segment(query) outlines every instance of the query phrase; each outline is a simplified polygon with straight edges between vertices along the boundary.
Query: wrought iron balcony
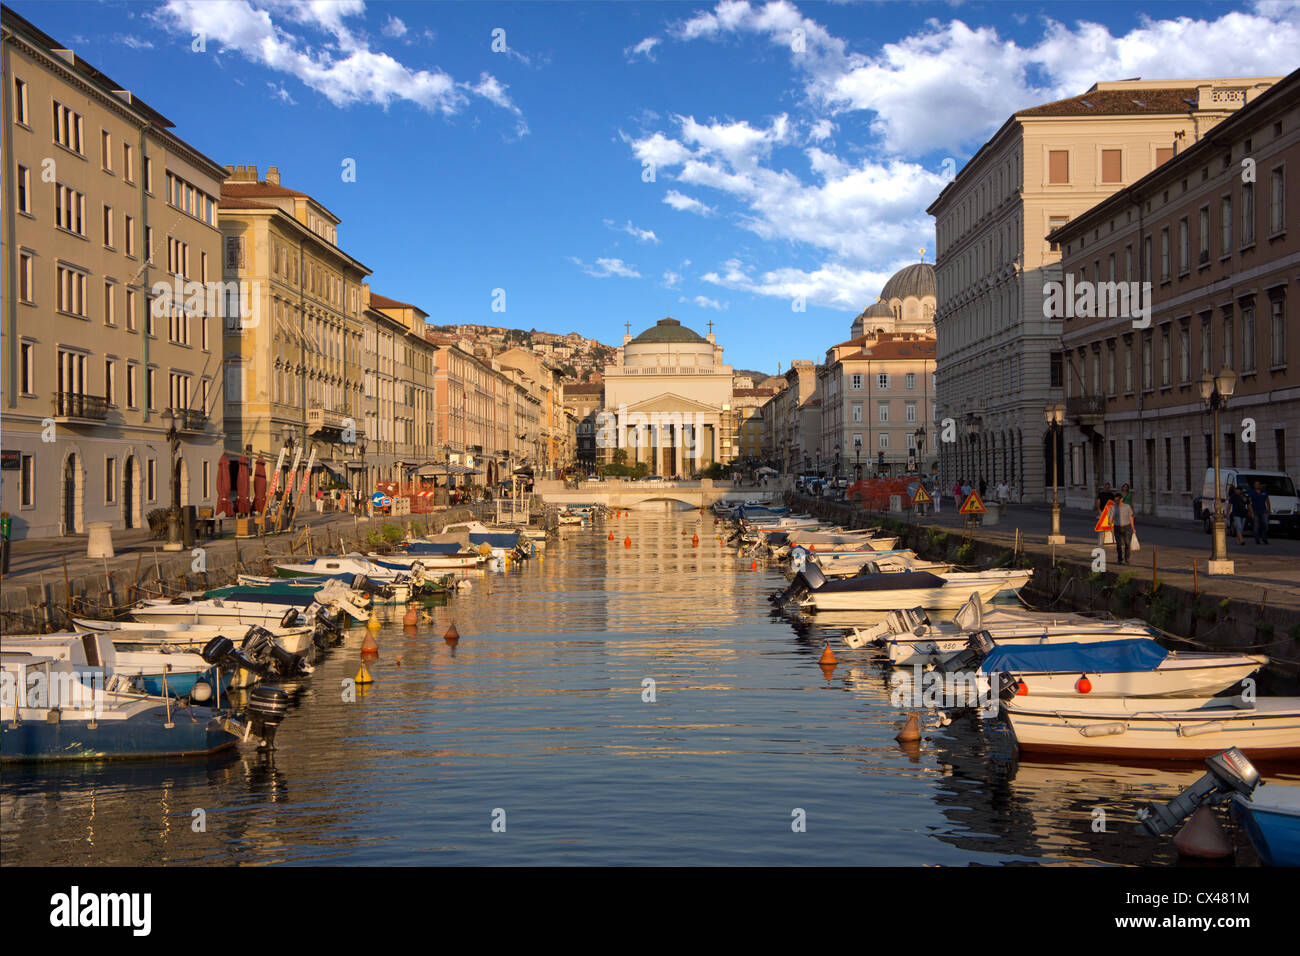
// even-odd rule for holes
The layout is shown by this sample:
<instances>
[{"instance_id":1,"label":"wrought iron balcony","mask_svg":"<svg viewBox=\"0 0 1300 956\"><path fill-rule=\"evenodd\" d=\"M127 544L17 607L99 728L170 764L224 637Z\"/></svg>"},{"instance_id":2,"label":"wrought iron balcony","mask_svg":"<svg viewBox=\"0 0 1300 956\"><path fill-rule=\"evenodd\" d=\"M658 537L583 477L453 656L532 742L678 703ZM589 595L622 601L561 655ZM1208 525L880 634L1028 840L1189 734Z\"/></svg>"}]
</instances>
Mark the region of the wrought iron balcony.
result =
<instances>
[{"instance_id":1,"label":"wrought iron balcony","mask_svg":"<svg viewBox=\"0 0 1300 956\"><path fill-rule=\"evenodd\" d=\"M1078 421L1086 423L1093 423L1098 422L1104 417L1106 400L1103 396L1090 395L1066 398L1066 408L1067 416Z\"/></svg>"},{"instance_id":2,"label":"wrought iron balcony","mask_svg":"<svg viewBox=\"0 0 1300 956\"><path fill-rule=\"evenodd\" d=\"M53 417L57 420L74 420L90 422L106 422L108 411L108 402L106 397L72 392L56 392L53 396Z\"/></svg>"},{"instance_id":3,"label":"wrought iron balcony","mask_svg":"<svg viewBox=\"0 0 1300 956\"><path fill-rule=\"evenodd\" d=\"M209 418L202 410L172 407L170 410L177 430L181 432L202 432L206 427Z\"/></svg>"}]
</instances>

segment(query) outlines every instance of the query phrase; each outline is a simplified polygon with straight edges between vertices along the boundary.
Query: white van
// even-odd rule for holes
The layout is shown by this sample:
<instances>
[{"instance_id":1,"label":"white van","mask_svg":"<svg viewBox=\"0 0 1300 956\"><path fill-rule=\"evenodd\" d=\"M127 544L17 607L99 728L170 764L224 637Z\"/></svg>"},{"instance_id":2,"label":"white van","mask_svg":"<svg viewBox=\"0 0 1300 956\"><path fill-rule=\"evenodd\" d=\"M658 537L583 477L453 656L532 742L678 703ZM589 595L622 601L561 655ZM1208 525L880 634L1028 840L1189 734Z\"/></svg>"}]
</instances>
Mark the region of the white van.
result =
<instances>
[{"instance_id":1,"label":"white van","mask_svg":"<svg viewBox=\"0 0 1300 956\"><path fill-rule=\"evenodd\" d=\"M1239 487L1246 491L1252 490L1257 480L1270 500L1270 531L1276 530L1295 536L1300 530L1300 505L1295 484L1291 476L1283 472L1243 468L1221 467L1219 471L1222 488ZM1211 533L1213 520L1215 489L1213 468L1207 468L1201 496L1193 499L1194 520L1202 521L1206 534ZM1224 511L1228 512L1225 499Z\"/></svg>"}]
</instances>

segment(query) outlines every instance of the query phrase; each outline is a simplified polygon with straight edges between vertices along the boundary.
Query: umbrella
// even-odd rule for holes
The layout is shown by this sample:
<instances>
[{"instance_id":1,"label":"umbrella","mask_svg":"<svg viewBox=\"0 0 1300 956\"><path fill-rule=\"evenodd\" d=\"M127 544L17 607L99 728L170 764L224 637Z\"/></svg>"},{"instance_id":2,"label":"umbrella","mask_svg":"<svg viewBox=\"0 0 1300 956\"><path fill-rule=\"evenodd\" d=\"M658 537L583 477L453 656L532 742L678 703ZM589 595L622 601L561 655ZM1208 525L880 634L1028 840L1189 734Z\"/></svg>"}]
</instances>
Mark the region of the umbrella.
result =
<instances>
[{"instance_id":1,"label":"umbrella","mask_svg":"<svg viewBox=\"0 0 1300 956\"><path fill-rule=\"evenodd\" d=\"M254 492L253 510L257 513L263 512L266 504L267 486L266 463L260 458L256 463L254 478L253 482Z\"/></svg>"},{"instance_id":2,"label":"umbrella","mask_svg":"<svg viewBox=\"0 0 1300 956\"><path fill-rule=\"evenodd\" d=\"M217 472L217 492L218 500L216 514L221 515L233 515L230 497L231 484L230 471L230 459L228 454L223 454L219 460Z\"/></svg>"}]
</instances>

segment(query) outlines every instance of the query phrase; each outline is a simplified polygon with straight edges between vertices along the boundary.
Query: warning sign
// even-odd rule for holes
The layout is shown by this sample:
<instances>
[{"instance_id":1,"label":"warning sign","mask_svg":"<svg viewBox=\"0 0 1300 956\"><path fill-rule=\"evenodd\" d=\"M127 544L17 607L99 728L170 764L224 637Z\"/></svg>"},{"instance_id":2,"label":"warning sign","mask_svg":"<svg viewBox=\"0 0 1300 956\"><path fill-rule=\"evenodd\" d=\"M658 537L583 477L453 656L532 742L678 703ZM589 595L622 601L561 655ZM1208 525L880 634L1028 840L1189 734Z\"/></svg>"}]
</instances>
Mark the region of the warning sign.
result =
<instances>
[{"instance_id":1,"label":"warning sign","mask_svg":"<svg viewBox=\"0 0 1300 956\"><path fill-rule=\"evenodd\" d=\"M923 485L918 485L915 493L913 497L913 504L916 505L932 502L932 498Z\"/></svg>"},{"instance_id":2,"label":"warning sign","mask_svg":"<svg viewBox=\"0 0 1300 956\"><path fill-rule=\"evenodd\" d=\"M1095 525L1094 530L1098 532L1108 532L1114 530L1114 524L1112 511L1113 505L1113 501L1108 501L1102 511Z\"/></svg>"},{"instance_id":3,"label":"warning sign","mask_svg":"<svg viewBox=\"0 0 1300 956\"><path fill-rule=\"evenodd\" d=\"M977 491L972 491L970 495L966 500L959 510L959 513L969 515L982 515L988 513L984 504Z\"/></svg>"}]
</instances>

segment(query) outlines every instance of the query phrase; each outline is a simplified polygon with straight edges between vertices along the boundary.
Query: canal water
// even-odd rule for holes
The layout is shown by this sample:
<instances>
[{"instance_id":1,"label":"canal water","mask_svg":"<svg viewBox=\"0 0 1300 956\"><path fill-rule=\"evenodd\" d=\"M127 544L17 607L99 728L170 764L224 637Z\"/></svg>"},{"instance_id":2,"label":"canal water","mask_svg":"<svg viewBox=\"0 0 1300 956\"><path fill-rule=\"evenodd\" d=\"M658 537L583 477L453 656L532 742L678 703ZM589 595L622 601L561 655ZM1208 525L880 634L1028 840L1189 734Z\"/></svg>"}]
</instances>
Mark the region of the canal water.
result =
<instances>
[{"instance_id":1,"label":"canal water","mask_svg":"<svg viewBox=\"0 0 1300 956\"><path fill-rule=\"evenodd\" d=\"M356 674L364 631L354 628L299 692L272 763L251 750L213 761L5 768L0 776L0 846L5 864L688 864L957 865L1174 862L1171 845L1133 835L1134 814L1147 799L1169 799L1204 772L1198 765L1120 766L1097 763L1016 761L1008 737L998 726L963 720L942 729L929 717L918 746L895 742L902 715L891 703L888 676L866 653L835 648L841 662L828 679L817 665L826 634L773 615L765 595L785 583L778 567L755 570L718 541L719 527L707 513L662 511L564 529L538 559L498 572L473 572L473 584L412 631L397 616L378 633L380 653L369 692L346 701L343 682ZM452 620L462 638L453 648L442 637Z\"/></svg>"}]
</instances>

